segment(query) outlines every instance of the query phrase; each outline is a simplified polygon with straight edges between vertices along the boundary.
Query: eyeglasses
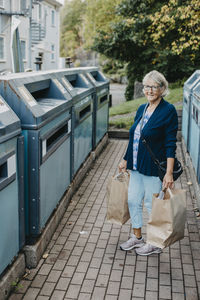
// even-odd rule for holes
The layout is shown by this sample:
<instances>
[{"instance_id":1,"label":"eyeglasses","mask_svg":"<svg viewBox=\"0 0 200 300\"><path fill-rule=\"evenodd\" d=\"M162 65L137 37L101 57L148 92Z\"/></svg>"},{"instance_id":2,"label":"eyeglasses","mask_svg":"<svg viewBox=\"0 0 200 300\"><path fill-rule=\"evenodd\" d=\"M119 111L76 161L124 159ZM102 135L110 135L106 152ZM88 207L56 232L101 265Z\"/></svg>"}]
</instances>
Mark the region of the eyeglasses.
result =
<instances>
[{"instance_id":1,"label":"eyeglasses","mask_svg":"<svg viewBox=\"0 0 200 300\"><path fill-rule=\"evenodd\" d=\"M158 90L160 87L161 86L152 86L144 85L144 90L146 91L150 91L152 88L152 92L153 90L154 92Z\"/></svg>"}]
</instances>

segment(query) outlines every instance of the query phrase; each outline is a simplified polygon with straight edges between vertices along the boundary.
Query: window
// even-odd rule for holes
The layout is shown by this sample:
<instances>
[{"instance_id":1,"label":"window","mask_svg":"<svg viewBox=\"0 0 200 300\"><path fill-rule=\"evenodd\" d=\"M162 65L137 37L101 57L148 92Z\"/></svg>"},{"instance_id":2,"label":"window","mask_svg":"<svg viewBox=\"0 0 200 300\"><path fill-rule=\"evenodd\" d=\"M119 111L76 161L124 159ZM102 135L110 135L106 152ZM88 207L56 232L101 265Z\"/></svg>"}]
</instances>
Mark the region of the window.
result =
<instances>
[{"instance_id":1,"label":"window","mask_svg":"<svg viewBox=\"0 0 200 300\"><path fill-rule=\"evenodd\" d=\"M53 9L51 12L51 25L54 26L55 26L55 12Z\"/></svg>"},{"instance_id":2,"label":"window","mask_svg":"<svg viewBox=\"0 0 200 300\"><path fill-rule=\"evenodd\" d=\"M27 9L27 0L21 0L21 9L22 11Z\"/></svg>"},{"instance_id":3,"label":"window","mask_svg":"<svg viewBox=\"0 0 200 300\"><path fill-rule=\"evenodd\" d=\"M0 0L0 8L4 8L4 0Z\"/></svg>"},{"instance_id":4,"label":"window","mask_svg":"<svg viewBox=\"0 0 200 300\"><path fill-rule=\"evenodd\" d=\"M0 60L4 60L5 58L5 48L4 50L5 44L4 37L0 36Z\"/></svg>"},{"instance_id":5,"label":"window","mask_svg":"<svg viewBox=\"0 0 200 300\"><path fill-rule=\"evenodd\" d=\"M43 19L42 18L42 7L40 3L38 7L39 11L39 20Z\"/></svg>"},{"instance_id":6,"label":"window","mask_svg":"<svg viewBox=\"0 0 200 300\"><path fill-rule=\"evenodd\" d=\"M51 61L55 61L55 46L53 43L51 46Z\"/></svg>"},{"instance_id":7,"label":"window","mask_svg":"<svg viewBox=\"0 0 200 300\"><path fill-rule=\"evenodd\" d=\"M26 60L26 41L25 40L21 40L21 47L22 59L23 61Z\"/></svg>"}]
</instances>

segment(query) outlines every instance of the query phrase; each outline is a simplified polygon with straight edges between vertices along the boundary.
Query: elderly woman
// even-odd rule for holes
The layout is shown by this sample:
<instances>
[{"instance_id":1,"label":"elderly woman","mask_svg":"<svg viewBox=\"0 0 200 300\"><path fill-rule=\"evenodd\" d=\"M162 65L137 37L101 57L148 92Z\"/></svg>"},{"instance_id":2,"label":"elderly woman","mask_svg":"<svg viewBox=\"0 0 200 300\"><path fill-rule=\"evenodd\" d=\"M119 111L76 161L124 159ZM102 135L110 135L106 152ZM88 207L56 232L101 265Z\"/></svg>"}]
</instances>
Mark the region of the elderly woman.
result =
<instances>
[{"instance_id":1,"label":"elderly woman","mask_svg":"<svg viewBox=\"0 0 200 300\"><path fill-rule=\"evenodd\" d=\"M137 254L142 255L149 255L153 253L161 253L161 249L150 244L145 244L142 235L141 230L143 223L142 213L143 211L143 202L149 213L151 212L152 204L152 199L153 193L159 193L164 188L173 188L173 171L176 146L176 137L178 126L177 112L174 106L163 99L168 92L168 83L162 74L154 70L149 73L144 77L143 82L144 87L143 91L148 101L147 103L140 106L137 111L134 122L129 133L129 143L123 160L119 165L119 172L130 169L130 177L128 195L128 203L133 231L129 240L120 245L121 249L126 251L135 248ZM143 136L158 160L162 161L167 158L167 170L162 183L158 176L158 169L141 139L141 135Z\"/></svg>"}]
</instances>

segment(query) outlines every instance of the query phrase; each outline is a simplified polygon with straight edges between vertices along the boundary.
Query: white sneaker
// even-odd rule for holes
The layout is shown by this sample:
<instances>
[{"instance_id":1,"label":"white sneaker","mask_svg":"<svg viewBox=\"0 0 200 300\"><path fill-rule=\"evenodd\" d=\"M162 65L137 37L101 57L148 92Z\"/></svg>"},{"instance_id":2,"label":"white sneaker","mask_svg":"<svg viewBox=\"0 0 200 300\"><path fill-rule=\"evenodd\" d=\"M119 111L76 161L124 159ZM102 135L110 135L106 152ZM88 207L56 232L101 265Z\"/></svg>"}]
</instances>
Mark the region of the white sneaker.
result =
<instances>
[{"instance_id":1,"label":"white sneaker","mask_svg":"<svg viewBox=\"0 0 200 300\"><path fill-rule=\"evenodd\" d=\"M140 248L135 250L138 255L147 256L151 254L156 253L158 254L162 252L162 249L157 247L150 244L146 244L144 245Z\"/></svg>"},{"instance_id":2,"label":"white sneaker","mask_svg":"<svg viewBox=\"0 0 200 300\"><path fill-rule=\"evenodd\" d=\"M120 246L121 250L127 251L133 249L133 248L137 248L142 247L145 243L144 244L144 240L143 238L139 239L137 239L137 237L133 234L131 234L131 238L127 241L121 244Z\"/></svg>"}]
</instances>

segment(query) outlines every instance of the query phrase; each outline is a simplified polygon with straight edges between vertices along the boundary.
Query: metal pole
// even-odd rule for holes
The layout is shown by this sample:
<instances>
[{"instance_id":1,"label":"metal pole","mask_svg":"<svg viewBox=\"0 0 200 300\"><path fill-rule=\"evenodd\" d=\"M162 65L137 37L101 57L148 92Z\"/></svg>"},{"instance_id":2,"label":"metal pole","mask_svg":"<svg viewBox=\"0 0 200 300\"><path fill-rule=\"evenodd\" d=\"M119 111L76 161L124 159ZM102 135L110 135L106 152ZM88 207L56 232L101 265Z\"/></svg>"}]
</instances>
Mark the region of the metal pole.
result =
<instances>
[{"instance_id":1,"label":"metal pole","mask_svg":"<svg viewBox=\"0 0 200 300\"><path fill-rule=\"evenodd\" d=\"M32 27L31 29L32 21L32 0L29 0L29 39L28 54L28 62L30 70L32 67L32 55L31 51L32 43Z\"/></svg>"}]
</instances>

